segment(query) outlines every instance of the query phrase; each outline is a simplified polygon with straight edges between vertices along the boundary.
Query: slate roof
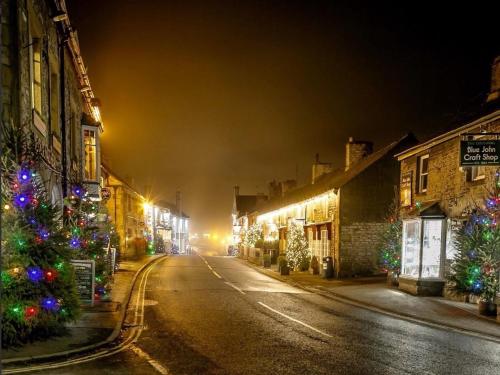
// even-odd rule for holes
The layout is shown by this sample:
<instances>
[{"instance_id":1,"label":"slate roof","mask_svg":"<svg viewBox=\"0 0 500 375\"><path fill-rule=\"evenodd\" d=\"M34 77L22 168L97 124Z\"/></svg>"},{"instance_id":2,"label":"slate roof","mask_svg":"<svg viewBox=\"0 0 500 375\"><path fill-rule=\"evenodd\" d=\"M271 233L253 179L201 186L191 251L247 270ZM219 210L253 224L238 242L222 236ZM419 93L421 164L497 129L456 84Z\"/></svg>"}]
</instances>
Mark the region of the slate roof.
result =
<instances>
[{"instance_id":1,"label":"slate roof","mask_svg":"<svg viewBox=\"0 0 500 375\"><path fill-rule=\"evenodd\" d=\"M236 210L239 214L239 216L247 214L251 212L255 211L257 203L257 196L255 195L237 195L235 198L236 206Z\"/></svg>"},{"instance_id":2,"label":"slate roof","mask_svg":"<svg viewBox=\"0 0 500 375\"><path fill-rule=\"evenodd\" d=\"M380 159L387 155L392 155L394 151L403 141L410 140L416 140L412 134L408 134L398 140L393 142L369 155L353 165L346 171L342 169L325 174L317 179L314 184L306 185L288 192L282 197L278 197L257 206L257 210L260 214L268 212L309 199L333 189L335 190L339 189Z\"/></svg>"},{"instance_id":3,"label":"slate roof","mask_svg":"<svg viewBox=\"0 0 500 375\"><path fill-rule=\"evenodd\" d=\"M155 202L158 207L169 209L174 215L177 215L177 210L176 205L171 203L164 200L160 200L156 202ZM185 218L189 218L189 216L184 212L182 212L182 217Z\"/></svg>"}]
</instances>

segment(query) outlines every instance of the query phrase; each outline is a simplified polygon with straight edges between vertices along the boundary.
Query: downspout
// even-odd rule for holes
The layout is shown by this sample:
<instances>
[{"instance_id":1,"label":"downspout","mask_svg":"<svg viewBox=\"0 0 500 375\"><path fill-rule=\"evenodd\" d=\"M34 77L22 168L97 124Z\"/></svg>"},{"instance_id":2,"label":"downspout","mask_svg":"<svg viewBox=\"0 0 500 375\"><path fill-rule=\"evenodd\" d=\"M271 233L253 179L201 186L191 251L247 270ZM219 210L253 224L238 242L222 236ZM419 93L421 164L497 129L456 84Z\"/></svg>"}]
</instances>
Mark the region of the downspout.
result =
<instances>
[{"instance_id":1,"label":"downspout","mask_svg":"<svg viewBox=\"0 0 500 375\"><path fill-rule=\"evenodd\" d=\"M60 72L59 76L60 94L60 104L61 134L62 162L62 182L63 198L67 197L68 185L67 151L66 126L67 128L66 119L66 114L65 71L65 48L67 40L64 35L59 44L59 66Z\"/></svg>"}]
</instances>

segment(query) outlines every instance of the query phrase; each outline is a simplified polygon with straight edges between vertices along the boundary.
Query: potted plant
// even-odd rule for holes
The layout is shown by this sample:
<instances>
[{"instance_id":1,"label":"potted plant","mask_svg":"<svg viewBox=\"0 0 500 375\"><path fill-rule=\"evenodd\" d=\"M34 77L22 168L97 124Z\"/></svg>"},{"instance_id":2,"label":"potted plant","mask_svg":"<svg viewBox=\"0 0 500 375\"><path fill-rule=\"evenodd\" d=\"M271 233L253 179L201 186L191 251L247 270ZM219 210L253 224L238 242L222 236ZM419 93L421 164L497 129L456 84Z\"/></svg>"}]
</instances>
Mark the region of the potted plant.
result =
<instances>
[{"instance_id":1,"label":"potted plant","mask_svg":"<svg viewBox=\"0 0 500 375\"><path fill-rule=\"evenodd\" d=\"M495 272L493 267L487 265L483 267L483 273L482 282L483 286L478 305L479 313L486 316L497 316L497 305L495 302L496 295L498 291L498 284L495 276Z\"/></svg>"},{"instance_id":2,"label":"potted plant","mask_svg":"<svg viewBox=\"0 0 500 375\"><path fill-rule=\"evenodd\" d=\"M289 269L288 262L285 256L281 256L279 257L278 258L278 263L281 276L282 275L289 275Z\"/></svg>"},{"instance_id":3,"label":"potted plant","mask_svg":"<svg viewBox=\"0 0 500 375\"><path fill-rule=\"evenodd\" d=\"M310 270L311 274L316 275L320 274L319 273L319 264L318 260L316 256L313 256L311 259L310 266Z\"/></svg>"}]
</instances>

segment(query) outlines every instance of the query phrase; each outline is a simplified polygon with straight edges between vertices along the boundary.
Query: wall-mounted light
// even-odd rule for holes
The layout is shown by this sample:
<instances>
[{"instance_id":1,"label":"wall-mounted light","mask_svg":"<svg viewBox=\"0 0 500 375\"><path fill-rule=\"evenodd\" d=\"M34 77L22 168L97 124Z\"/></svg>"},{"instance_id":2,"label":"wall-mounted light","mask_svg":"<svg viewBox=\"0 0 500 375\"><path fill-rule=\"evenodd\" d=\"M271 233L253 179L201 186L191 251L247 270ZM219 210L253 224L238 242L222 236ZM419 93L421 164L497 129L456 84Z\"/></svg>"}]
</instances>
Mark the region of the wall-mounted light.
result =
<instances>
[{"instance_id":1,"label":"wall-mounted light","mask_svg":"<svg viewBox=\"0 0 500 375\"><path fill-rule=\"evenodd\" d=\"M61 12L56 13L56 15L52 17L52 20L55 22L60 22L64 20L68 19L68 14L64 12L60 11Z\"/></svg>"}]
</instances>

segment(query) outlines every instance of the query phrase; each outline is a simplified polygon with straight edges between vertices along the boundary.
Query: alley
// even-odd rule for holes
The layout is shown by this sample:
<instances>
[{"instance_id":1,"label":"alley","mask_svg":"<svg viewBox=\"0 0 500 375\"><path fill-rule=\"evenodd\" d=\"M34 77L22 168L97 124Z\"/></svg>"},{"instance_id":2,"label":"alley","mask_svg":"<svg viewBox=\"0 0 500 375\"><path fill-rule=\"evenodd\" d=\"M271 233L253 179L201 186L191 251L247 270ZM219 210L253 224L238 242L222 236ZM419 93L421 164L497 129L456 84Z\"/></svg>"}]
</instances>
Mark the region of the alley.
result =
<instances>
[{"instance_id":1,"label":"alley","mask_svg":"<svg viewBox=\"0 0 500 375\"><path fill-rule=\"evenodd\" d=\"M134 374L261 374L270 373L293 374L403 374L437 374L496 373L500 357L500 345L480 339L410 323L340 303L294 288L261 274L235 258L204 255L217 253L212 249L200 249L198 253L188 256L172 256L154 266L147 281L145 296L145 328L135 345L115 355L94 361L38 373L63 374L86 374L90 373L111 374L125 373Z\"/></svg>"}]
</instances>

